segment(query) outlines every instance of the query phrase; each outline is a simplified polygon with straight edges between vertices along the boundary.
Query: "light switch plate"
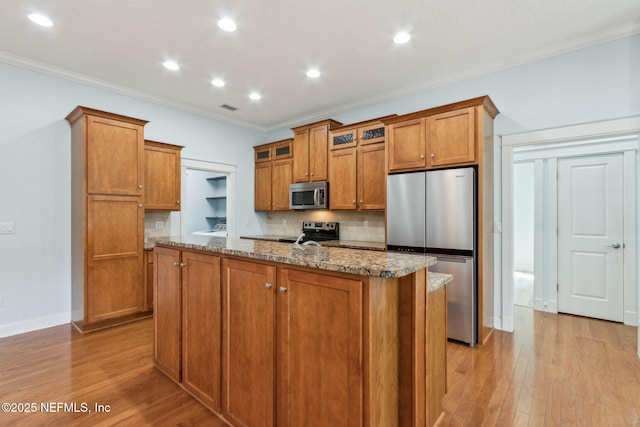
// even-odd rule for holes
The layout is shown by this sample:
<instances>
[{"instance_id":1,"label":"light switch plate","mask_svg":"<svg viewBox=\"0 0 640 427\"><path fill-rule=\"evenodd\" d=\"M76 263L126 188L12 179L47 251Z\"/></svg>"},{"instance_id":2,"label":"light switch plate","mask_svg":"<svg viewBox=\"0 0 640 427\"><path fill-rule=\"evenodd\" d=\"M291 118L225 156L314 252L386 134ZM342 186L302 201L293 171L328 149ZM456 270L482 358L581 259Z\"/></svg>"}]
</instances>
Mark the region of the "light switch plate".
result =
<instances>
[{"instance_id":1,"label":"light switch plate","mask_svg":"<svg viewBox=\"0 0 640 427\"><path fill-rule=\"evenodd\" d=\"M155 224L155 228L158 229L163 229L165 224L164 223L163 221L156 221Z\"/></svg>"},{"instance_id":2,"label":"light switch plate","mask_svg":"<svg viewBox=\"0 0 640 427\"><path fill-rule=\"evenodd\" d=\"M6 222L4 223L0 223L0 234L15 234L15 222Z\"/></svg>"}]
</instances>

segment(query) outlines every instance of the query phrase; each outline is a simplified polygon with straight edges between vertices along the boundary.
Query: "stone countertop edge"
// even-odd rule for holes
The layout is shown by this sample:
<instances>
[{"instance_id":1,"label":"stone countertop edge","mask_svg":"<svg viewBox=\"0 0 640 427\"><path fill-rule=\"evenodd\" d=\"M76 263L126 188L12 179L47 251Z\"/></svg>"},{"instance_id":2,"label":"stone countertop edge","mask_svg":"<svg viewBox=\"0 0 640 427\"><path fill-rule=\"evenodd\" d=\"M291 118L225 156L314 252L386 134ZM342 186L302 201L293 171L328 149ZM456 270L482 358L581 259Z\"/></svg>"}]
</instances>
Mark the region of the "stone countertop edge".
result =
<instances>
[{"instance_id":1,"label":"stone countertop edge","mask_svg":"<svg viewBox=\"0 0 640 427\"><path fill-rule=\"evenodd\" d=\"M356 241L352 240L331 240L327 241L322 241L318 242L321 246L360 249L384 251L386 248L384 242ZM253 236L240 236L241 239L247 239L269 241L274 241L276 242L283 238L290 239L296 239L297 236L267 235L257 235Z\"/></svg>"},{"instance_id":2,"label":"stone countertop edge","mask_svg":"<svg viewBox=\"0 0 640 427\"><path fill-rule=\"evenodd\" d=\"M402 277L434 265L438 261L435 257L419 254L407 254L394 252L376 251L361 249L352 249L337 247L297 246L293 244L269 241L237 238L227 238L191 235L149 239L156 243L186 249L191 249L293 265L373 277L390 278Z\"/></svg>"},{"instance_id":3,"label":"stone countertop edge","mask_svg":"<svg viewBox=\"0 0 640 427\"><path fill-rule=\"evenodd\" d=\"M439 273L433 272L428 272L428 293L434 292L449 283L453 280L453 276L450 274Z\"/></svg>"}]
</instances>

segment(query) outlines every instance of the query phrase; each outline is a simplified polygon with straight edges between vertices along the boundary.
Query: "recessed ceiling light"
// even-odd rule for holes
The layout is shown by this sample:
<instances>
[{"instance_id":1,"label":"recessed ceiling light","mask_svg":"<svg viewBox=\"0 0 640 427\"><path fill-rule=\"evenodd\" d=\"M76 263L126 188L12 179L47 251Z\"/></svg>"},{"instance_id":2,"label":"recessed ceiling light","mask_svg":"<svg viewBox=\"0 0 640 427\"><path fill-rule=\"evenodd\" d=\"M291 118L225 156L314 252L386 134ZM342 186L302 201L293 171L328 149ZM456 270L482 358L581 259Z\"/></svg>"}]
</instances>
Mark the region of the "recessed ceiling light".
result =
<instances>
[{"instance_id":1,"label":"recessed ceiling light","mask_svg":"<svg viewBox=\"0 0 640 427\"><path fill-rule=\"evenodd\" d=\"M237 27L236 23L231 19L229 18L221 18L217 23L217 24L222 30L230 32L236 31Z\"/></svg>"},{"instance_id":2,"label":"recessed ceiling light","mask_svg":"<svg viewBox=\"0 0 640 427\"><path fill-rule=\"evenodd\" d=\"M35 13L31 14L29 14L28 17L31 21L39 25L47 27L51 27L53 26L53 22L46 16L41 14Z\"/></svg>"},{"instance_id":3,"label":"recessed ceiling light","mask_svg":"<svg viewBox=\"0 0 640 427\"><path fill-rule=\"evenodd\" d=\"M168 60L163 63L163 66L168 69L174 71L176 71L180 69L180 66L174 61Z\"/></svg>"},{"instance_id":4,"label":"recessed ceiling light","mask_svg":"<svg viewBox=\"0 0 640 427\"><path fill-rule=\"evenodd\" d=\"M403 44L408 42L411 38L411 37L408 33L404 32L403 32L396 34L393 40L396 44Z\"/></svg>"},{"instance_id":5,"label":"recessed ceiling light","mask_svg":"<svg viewBox=\"0 0 640 427\"><path fill-rule=\"evenodd\" d=\"M225 86L225 82L221 79L215 78L217 79L213 79L211 82L212 85L217 87L221 87Z\"/></svg>"},{"instance_id":6,"label":"recessed ceiling light","mask_svg":"<svg viewBox=\"0 0 640 427\"><path fill-rule=\"evenodd\" d=\"M316 78L320 76L320 74L319 70L315 69L309 69L306 74L308 77L312 78Z\"/></svg>"},{"instance_id":7,"label":"recessed ceiling light","mask_svg":"<svg viewBox=\"0 0 640 427\"><path fill-rule=\"evenodd\" d=\"M256 101L261 99L261 95L260 94L256 92L253 92L249 94L249 98Z\"/></svg>"}]
</instances>

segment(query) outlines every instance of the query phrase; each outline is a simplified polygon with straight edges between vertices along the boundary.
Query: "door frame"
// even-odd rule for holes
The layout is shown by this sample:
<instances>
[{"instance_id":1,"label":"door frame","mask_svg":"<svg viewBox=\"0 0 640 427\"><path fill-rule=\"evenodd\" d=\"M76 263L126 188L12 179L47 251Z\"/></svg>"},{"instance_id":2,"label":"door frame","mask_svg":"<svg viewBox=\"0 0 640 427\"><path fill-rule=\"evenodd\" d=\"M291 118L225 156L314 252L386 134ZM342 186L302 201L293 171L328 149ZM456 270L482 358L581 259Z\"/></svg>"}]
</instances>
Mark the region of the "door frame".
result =
<instances>
[{"instance_id":1,"label":"door frame","mask_svg":"<svg viewBox=\"0 0 640 427\"><path fill-rule=\"evenodd\" d=\"M237 166L193 159L181 158L181 198L184 202L181 209L189 209L186 205L186 199L187 190L186 188L187 178L186 174L188 169L219 173L227 175L227 237L236 237L236 167ZM180 235L186 234L186 215L181 215L180 224Z\"/></svg>"},{"instance_id":2,"label":"door frame","mask_svg":"<svg viewBox=\"0 0 640 427\"><path fill-rule=\"evenodd\" d=\"M496 328L513 332L513 203L512 198L514 149L522 147L530 147L535 150L543 146L552 147L562 144L569 150L575 150L580 141L602 139L635 135L640 135L640 115L628 118L618 119L510 135L501 136L502 165L502 228L501 245L502 249L501 264L502 277L501 298L496 304L501 304L501 317L496 319ZM640 263L636 247L638 238L637 233L639 224L636 219L631 219L634 230L633 236L627 236L626 241L633 242L634 250L625 255L625 262L631 262L635 265ZM625 168L629 164L635 170L640 171L640 161L637 156L638 145L636 141L633 158L625 157ZM628 197L629 203L633 203L632 208L640 213L640 198L635 193ZM637 274L634 274L636 297L636 313L640 313L640 295ZM550 238L549 248L558 247L553 245L555 233L547 233L537 238ZM557 218L550 218L547 229L557 228ZM634 186L640 190L640 173L635 175ZM557 171L557 164L550 164L550 173ZM547 206L549 212L557 212L557 206ZM554 187L553 192L555 196L555 180L551 183L547 182L542 184ZM640 357L640 327L639 329L638 352ZM631 193L625 188L625 199ZM550 274L558 274L549 269ZM618 149L609 151L626 151Z\"/></svg>"}]
</instances>

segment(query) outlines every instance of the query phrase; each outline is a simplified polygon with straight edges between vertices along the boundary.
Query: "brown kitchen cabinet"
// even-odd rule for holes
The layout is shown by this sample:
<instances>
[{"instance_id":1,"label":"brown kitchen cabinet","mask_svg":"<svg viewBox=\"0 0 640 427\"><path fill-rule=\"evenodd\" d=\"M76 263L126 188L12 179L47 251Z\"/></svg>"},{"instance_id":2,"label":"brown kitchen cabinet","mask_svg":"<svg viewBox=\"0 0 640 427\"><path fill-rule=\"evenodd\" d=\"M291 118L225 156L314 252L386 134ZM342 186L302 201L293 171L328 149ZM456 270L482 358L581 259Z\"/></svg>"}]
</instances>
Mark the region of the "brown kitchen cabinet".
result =
<instances>
[{"instance_id":1,"label":"brown kitchen cabinet","mask_svg":"<svg viewBox=\"0 0 640 427\"><path fill-rule=\"evenodd\" d=\"M143 265L145 266L144 271L145 295L145 300L146 310L153 311L153 260L154 262L153 250L144 249Z\"/></svg>"},{"instance_id":2,"label":"brown kitchen cabinet","mask_svg":"<svg viewBox=\"0 0 640 427\"><path fill-rule=\"evenodd\" d=\"M144 127L146 121L79 106L65 118L71 124L72 168L72 322L82 333L150 315L144 300L145 291L143 255L144 225L143 187L144 177Z\"/></svg>"},{"instance_id":3,"label":"brown kitchen cabinet","mask_svg":"<svg viewBox=\"0 0 640 427\"><path fill-rule=\"evenodd\" d=\"M223 415L234 425L306 425L310 419L317 425L362 425L363 410L362 405L362 280L284 268L276 272L276 266L257 262L224 258L223 263L223 384ZM317 402L311 408L307 402Z\"/></svg>"},{"instance_id":4,"label":"brown kitchen cabinet","mask_svg":"<svg viewBox=\"0 0 640 427\"><path fill-rule=\"evenodd\" d=\"M275 343L276 307L276 267L271 265L234 259L224 258L222 264L222 308L224 315L222 337L222 414L235 426L273 426L275 421L274 414L275 369L276 349Z\"/></svg>"},{"instance_id":5,"label":"brown kitchen cabinet","mask_svg":"<svg viewBox=\"0 0 640 427\"><path fill-rule=\"evenodd\" d=\"M171 378L196 397L209 408L217 412L221 411L221 312L220 257L196 252L159 247L154 250L155 254L154 272L156 292L155 303L155 316L154 364Z\"/></svg>"},{"instance_id":6,"label":"brown kitchen cabinet","mask_svg":"<svg viewBox=\"0 0 640 427\"><path fill-rule=\"evenodd\" d=\"M325 120L320 122L298 127L292 129L294 133L293 144L293 182L324 181L328 179L328 131L342 124L332 120Z\"/></svg>"},{"instance_id":7,"label":"brown kitchen cabinet","mask_svg":"<svg viewBox=\"0 0 640 427\"><path fill-rule=\"evenodd\" d=\"M254 148L255 158L255 167L254 206L254 210L259 211L268 211L289 210L289 185L292 181L292 139L285 140L259 146Z\"/></svg>"},{"instance_id":8,"label":"brown kitchen cabinet","mask_svg":"<svg viewBox=\"0 0 640 427\"><path fill-rule=\"evenodd\" d=\"M416 169L420 169L425 168L427 164L426 159L426 124L424 118L418 118L394 123L389 125L388 148L388 167L389 171Z\"/></svg>"},{"instance_id":9,"label":"brown kitchen cabinet","mask_svg":"<svg viewBox=\"0 0 640 427\"><path fill-rule=\"evenodd\" d=\"M309 425L309 420L313 420L312 424L320 426L363 426L363 370L362 366L363 326L362 279L342 277L316 272L284 268L278 272L276 350L277 355L276 402L277 414L276 425Z\"/></svg>"},{"instance_id":10,"label":"brown kitchen cabinet","mask_svg":"<svg viewBox=\"0 0 640 427\"><path fill-rule=\"evenodd\" d=\"M379 122L372 124L351 125L346 129L340 129L330 132L330 156L329 160L330 204L331 209L384 210L386 198L385 143L385 125Z\"/></svg>"},{"instance_id":11,"label":"brown kitchen cabinet","mask_svg":"<svg viewBox=\"0 0 640 427\"><path fill-rule=\"evenodd\" d=\"M145 163L144 168L145 174L144 201L146 210L161 210L180 211L181 185L181 151L183 147L154 141L145 140L144 147L144 155Z\"/></svg>"}]
</instances>

